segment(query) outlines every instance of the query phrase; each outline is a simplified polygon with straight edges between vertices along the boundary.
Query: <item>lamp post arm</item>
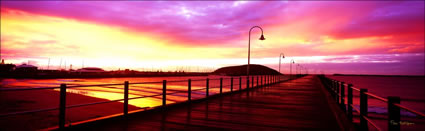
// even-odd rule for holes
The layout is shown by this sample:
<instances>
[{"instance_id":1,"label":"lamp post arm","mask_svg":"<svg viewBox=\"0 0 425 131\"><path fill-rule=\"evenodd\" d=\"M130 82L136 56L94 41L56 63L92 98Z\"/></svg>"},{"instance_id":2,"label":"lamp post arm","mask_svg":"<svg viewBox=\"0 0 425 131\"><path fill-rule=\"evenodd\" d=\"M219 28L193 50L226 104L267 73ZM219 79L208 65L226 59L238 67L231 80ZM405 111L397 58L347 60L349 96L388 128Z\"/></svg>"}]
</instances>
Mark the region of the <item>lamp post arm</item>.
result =
<instances>
[{"instance_id":1,"label":"lamp post arm","mask_svg":"<svg viewBox=\"0 0 425 131\"><path fill-rule=\"evenodd\" d=\"M250 69L249 71L250 59L250 38L252 29L257 28L259 28L261 31L262 36L263 34L263 29L261 27L257 26L253 26L249 31L249 35L248 48L248 58L247 73L248 78L250 73L249 74Z\"/></svg>"}]
</instances>

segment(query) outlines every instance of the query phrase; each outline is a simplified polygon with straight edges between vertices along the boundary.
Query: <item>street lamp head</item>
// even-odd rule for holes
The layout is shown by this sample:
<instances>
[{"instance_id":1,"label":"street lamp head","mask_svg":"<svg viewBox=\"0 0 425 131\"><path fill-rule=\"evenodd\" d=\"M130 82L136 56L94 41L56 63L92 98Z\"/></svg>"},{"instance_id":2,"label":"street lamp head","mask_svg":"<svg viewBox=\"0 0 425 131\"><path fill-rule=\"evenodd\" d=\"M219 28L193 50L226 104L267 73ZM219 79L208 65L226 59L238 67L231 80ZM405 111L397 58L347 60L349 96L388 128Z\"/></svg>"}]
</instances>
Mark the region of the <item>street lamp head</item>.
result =
<instances>
[{"instance_id":1,"label":"street lamp head","mask_svg":"<svg viewBox=\"0 0 425 131\"><path fill-rule=\"evenodd\" d=\"M286 58L285 57L283 53L280 53L280 56L282 56L282 58Z\"/></svg>"},{"instance_id":2,"label":"street lamp head","mask_svg":"<svg viewBox=\"0 0 425 131\"><path fill-rule=\"evenodd\" d=\"M265 39L264 35L260 35L262 36L258 39L261 40L265 40Z\"/></svg>"}]
</instances>

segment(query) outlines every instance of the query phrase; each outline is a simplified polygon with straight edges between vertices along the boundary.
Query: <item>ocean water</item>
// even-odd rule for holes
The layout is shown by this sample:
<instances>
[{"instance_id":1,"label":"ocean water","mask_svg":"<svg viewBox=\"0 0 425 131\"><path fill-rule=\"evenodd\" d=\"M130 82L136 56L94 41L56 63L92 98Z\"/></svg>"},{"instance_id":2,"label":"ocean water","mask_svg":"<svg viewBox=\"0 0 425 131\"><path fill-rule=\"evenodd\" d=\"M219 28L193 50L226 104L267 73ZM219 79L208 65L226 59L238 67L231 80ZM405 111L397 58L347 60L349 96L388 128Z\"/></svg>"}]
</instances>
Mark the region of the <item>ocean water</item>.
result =
<instances>
[{"instance_id":1,"label":"ocean water","mask_svg":"<svg viewBox=\"0 0 425 131\"><path fill-rule=\"evenodd\" d=\"M401 104L420 112L425 113L425 77L396 77L374 76L329 76L330 78L338 80L347 83L351 83L355 87L360 89L361 88L368 89L368 92L372 93L385 98L389 96L398 96L401 100ZM375 111L378 113L386 113L386 106L387 106L385 102L378 101L374 99L370 99L369 103L370 107L372 107L370 111ZM359 92L353 91L354 96L356 97L354 101L358 101ZM380 107L384 107L385 111L380 109ZM409 116L409 113L404 114Z\"/></svg>"},{"instance_id":2,"label":"ocean water","mask_svg":"<svg viewBox=\"0 0 425 131\"><path fill-rule=\"evenodd\" d=\"M361 89L361 88L368 89L368 92L376 95L382 97L386 98L389 96L396 96L400 97L402 105L419 112L425 113L425 77L404 77L372 76L327 76L330 78L338 80L347 83L351 83L355 87ZM369 116L373 116L372 120L382 129L387 131L387 103L373 98L369 96L368 103L368 108ZM419 130L425 130L425 118L422 118L410 112L401 109L401 121L410 124L401 125L402 130L410 130L414 131ZM359 92L354 90L353 91L353 103L359 110ZM369 129L376 130L370 126L369 125ZM354 120L358 122L358 119Z\"/></svg>"}]
</instances>

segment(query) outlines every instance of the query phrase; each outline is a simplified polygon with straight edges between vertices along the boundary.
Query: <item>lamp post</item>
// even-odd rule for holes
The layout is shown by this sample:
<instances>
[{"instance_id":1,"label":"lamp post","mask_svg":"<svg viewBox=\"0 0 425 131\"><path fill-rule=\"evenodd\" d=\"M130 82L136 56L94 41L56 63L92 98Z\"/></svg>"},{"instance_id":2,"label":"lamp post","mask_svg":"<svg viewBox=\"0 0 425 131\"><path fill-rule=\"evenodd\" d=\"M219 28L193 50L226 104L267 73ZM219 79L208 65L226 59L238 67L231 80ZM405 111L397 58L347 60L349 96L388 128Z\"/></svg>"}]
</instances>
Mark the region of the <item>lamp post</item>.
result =
<instances>
[{"instance_id":1,"label":"lamp post","mask_svg":"<svg viewBox=\"0 0 425 131\"><path fill-rule=\"evenodd\" d=\"M282 53L280 53L279 60L279 72L280 74L281 62L281 58L285 58L284 54Z\"/></svg>"},{"instance_id":2,"label":"lamp post","mask_svg":"<svg viewBox=\"0 0 425 131\"><path fill-rule=\"evenodd\" d=\"M257 28L259 28L261 31L261 35L259 39L260 40L265 40L263 33L263 29L261 27L257 26L253 26L249 31L249 35L248 48L248 59L247 72L247 76L249 79L249 73L250 69L249 71L250 59L250 38L252 29Z\"/></svg>"}]
</instances>

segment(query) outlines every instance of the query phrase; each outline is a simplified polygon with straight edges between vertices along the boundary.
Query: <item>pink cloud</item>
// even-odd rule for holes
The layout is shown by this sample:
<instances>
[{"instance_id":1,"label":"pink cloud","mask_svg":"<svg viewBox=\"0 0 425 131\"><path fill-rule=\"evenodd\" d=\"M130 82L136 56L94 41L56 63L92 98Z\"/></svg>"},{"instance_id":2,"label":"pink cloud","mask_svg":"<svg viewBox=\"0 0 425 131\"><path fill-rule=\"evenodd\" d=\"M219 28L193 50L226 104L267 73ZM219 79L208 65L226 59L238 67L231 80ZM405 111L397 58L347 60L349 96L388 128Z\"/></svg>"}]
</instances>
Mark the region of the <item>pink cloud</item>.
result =
<instances>
[{"instance_id":1,"label":"pink cloud","mask_svg":"<svg viewBox=\"0 0 425 131\"><path fill-rule=\"evenodd\" d=\"M264 26L275 25L282 25L310 19L314 19L320 26L312 27L312 30L331 34L317 34L320 35L331 35L337 38L344 38L363 37L381 35L412 34L423 35L424 18L423 17L423 2L306 2L282 2L278 1L270 2L249 2L235 6L234 2L181 2L169 1L165 2L137 1L110 1L108 2L98 1L2 1L2 8L12 8L40 14L56 16L105 24L122 26L132 30L157 34L161 37L166 37L171 39L172 43L187 44L191 46L218 46L244 38L249 28L254 25L260 25ZM338 25L333 24L333 21L339 22Z\"/></svg>"},{"instance_id":2,"label":"pink cloud","mask_svg":"<svg viewBox=\"0 0 425 131\"><path fill-rule=\"evenodd\" d=\"M126 27L131 30L136 30L142 32L148 32L158 34L162 36L174 38L178 42L195 46L199 44L206 45L214 44L212 45L219 45L246 35L247 30L253 25L263 25L269 23L274 20L263 19L274 14L269 12L281 9L286 5L281 2L251 2L235 8L231 2L146 2L142 1L126 2L121 1L111 2L90 2L86 1L82 2L66 1L55 2L51 1L37 1L3 2L1 7L17 9L39 14L63 17L68 18L112 25L116 25ZM251 11L255 8L259 10Z\"/></svg>"}]
</instances>

